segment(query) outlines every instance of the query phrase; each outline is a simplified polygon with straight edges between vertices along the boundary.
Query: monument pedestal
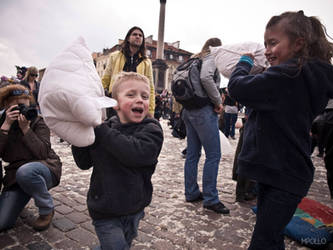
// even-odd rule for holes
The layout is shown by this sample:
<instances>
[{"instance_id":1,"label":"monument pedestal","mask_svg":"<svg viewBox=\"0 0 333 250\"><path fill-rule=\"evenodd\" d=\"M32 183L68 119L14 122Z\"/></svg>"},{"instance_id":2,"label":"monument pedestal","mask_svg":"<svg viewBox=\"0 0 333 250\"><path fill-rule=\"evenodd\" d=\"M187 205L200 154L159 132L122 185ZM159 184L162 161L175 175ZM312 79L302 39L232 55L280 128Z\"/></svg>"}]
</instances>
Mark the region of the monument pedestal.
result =
<instances>
[{"instance_id":1,"label":"monument pedestal","mask_svg":"<svg viewBox=\"0 0 333 250\"><path fill-rule=\"evenodd\" d=\"M155 91L158 91L156 92L161 93L165 88L166 70L167 72L168 67L164 60L160 59L156 59L152 64L154 76L155 86Z\"/></svg>"}]
</instances>

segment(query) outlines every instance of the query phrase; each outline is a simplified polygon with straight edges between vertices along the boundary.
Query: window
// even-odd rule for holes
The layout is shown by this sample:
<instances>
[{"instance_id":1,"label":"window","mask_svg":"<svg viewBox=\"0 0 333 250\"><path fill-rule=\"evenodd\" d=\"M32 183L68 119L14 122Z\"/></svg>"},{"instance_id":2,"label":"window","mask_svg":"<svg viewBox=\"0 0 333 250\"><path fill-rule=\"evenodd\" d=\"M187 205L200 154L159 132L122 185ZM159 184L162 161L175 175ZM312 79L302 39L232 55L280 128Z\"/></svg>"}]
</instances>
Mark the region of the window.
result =
<instances>
[{"instance_id":1,"label":"window","mask_svg":"<svg viewBox=\"0 0 333 250\"><path fill-rule=\"evenodd\" d=\"M179 57L179 61L182 62L183 60L183 56L180 55Z\"/></svg>"}]
</instances>

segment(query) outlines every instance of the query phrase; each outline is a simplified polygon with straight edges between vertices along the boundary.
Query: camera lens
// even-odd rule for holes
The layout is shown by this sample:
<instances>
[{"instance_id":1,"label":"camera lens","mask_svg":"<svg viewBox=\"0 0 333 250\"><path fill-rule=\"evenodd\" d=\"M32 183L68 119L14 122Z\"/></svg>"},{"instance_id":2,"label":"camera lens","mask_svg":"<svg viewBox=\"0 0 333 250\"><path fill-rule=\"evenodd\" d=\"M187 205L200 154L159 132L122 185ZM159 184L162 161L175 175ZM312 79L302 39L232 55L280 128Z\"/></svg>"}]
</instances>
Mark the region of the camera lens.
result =
<instances>
[{"instance_id":1,"label":"camera lens","mask_svg":"<svg viewBox=\"0 0 333 250\"><path fill-rule=\"evenodd\" d=\"M25 113L24 116L25 116L27 120L31 120L35 119L38 115L37 109L33 108L27 108Z\"/></svg>"}]
</instances>

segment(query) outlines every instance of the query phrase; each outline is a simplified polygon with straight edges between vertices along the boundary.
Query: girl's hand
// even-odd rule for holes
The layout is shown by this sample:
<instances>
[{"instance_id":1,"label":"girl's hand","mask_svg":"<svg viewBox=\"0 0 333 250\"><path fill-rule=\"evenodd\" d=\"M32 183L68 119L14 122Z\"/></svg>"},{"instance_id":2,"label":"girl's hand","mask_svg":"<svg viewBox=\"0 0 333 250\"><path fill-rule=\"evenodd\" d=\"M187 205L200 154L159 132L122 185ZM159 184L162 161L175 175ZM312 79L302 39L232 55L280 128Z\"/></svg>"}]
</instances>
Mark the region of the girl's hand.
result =
<instances>
[{"instance_id":1,"label":"girl's hand","mask_svg":"<svg viewBox=\"0 0 333 250\"><path fill-rule=\"evenodd\" d=\"M30 121L28 121L24 115L20 114L19 113L18 122L19 126L23 133L24 134L26 134L28 131L30 127Z\"/></svg>"},{"instance_id":2,"label":"girl's hand","mask_svg":"<svg viewBox=\"0 0 333 250\"><path fill-rule=\"evenodd\" d=\"M246 56L252 58L250 59L254 60L254 55L251 53L246 53L241 56Z\"/></svg>"},{"instance_id":3,"label":"girl's hand","mask_svg":"<svg viewBox=\"0 0 333 250\"><path fill-rule=\"evenodd\" d=\"M6 118L4 122L4 123L1 128L9 130L14 121L18 120L18 119L20 112L19 110L12 110L16 107L18 107L18 105L14 105L10 107L6 110Z\"/></svg>"}]
</instances>

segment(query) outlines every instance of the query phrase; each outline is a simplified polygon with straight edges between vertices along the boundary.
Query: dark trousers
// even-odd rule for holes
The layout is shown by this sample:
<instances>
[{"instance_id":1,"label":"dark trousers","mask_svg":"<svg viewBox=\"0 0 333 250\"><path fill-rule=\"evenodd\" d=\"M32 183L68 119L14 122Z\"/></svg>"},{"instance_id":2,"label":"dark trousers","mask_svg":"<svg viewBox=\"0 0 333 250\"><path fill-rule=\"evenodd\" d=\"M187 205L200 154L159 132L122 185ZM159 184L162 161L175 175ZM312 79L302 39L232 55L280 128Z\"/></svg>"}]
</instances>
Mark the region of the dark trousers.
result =
<instances>
[{"instance_id":1,"label":"dark trousers","mask_svg":"<svg viewBox=\"0 0 333 250\"><path fill-rule=\"evenodd\" d=\"M247 178L240 175L237 176L236 193L236 200L238 200L240 201L244 199L246 200L246 197L249 195L253 195L251 196L256 195L256 182L252 180ZM254 196L253 200L256 197Z\"/></svg>"},{"instance_id":2,"label":"dark trousers","mask_svg":"<svg viewBox=\"0 0 333 250\"><path fill-rule=\"evenodd\" d=\"M2 188L3 176L2 162L0 158L0 192Z\"/></svg>"},{"instance_id":3,"label":"dark trousers","mask_svg":"<svg viewBox=\"0 0 333 250\"><path fill-rule=\"evenodd\" d=\"M327 172L327 183L329 188L330 194L331 199L333 199L333 156L331 155L325 157L325 165Z\"/></svg>"},{"instance_id":4,"label":"dark trousers","mask_svg":"<svg viewBox=\"0 0 333 250\"><path fill-rule=\"evenodd\" d=\"M331 197L332 200L333 198L333 124L327 124L325 128L326 143L325 144L325 158L324 156L325 167L327 171L327 182L329 189Z\"/></svg>"},{"instance_id":5,"label":"dark trousers","mask_svg":"<svg viewBox=\"0 0 333 250\"><path fill-rule=\"evenodd\" d=\"M239 130L240 136L239 134L239 138L234 157L232 179L236 181L237 181L236 190L236 200L240 201L245 199L245 196L249 194L253 194L255 193L255 189L256 183L255 181L247 178L238 174L238 156L240 153L242 146L243 142L244 126L242 126Z\"/></svg>"},{"instance_id":6,"label":"dark trousers","mask_svg":"<svg viewBox=\"0 0 333 250\"><path fill-rule=\"evenodd\" d=\"M224 113L224 120L225 122L224 133L227 138L230 136L233 137L235 136L235 125L237 121L238 114L228 113Z\"/></svg>"},{"instance_id":7,"label":"dark trousers","mask_svg":"<svg viewBox=\"0 0 333 250\"><path fill-rule=\"evenodd\" d=\"M296 209L302 198L302 197L264 184L258 183L257 212L256 223L249 248L249 250L280 250L285 249L284 240L284 229L293 216Z\"/></svg>"}]
</instances>

